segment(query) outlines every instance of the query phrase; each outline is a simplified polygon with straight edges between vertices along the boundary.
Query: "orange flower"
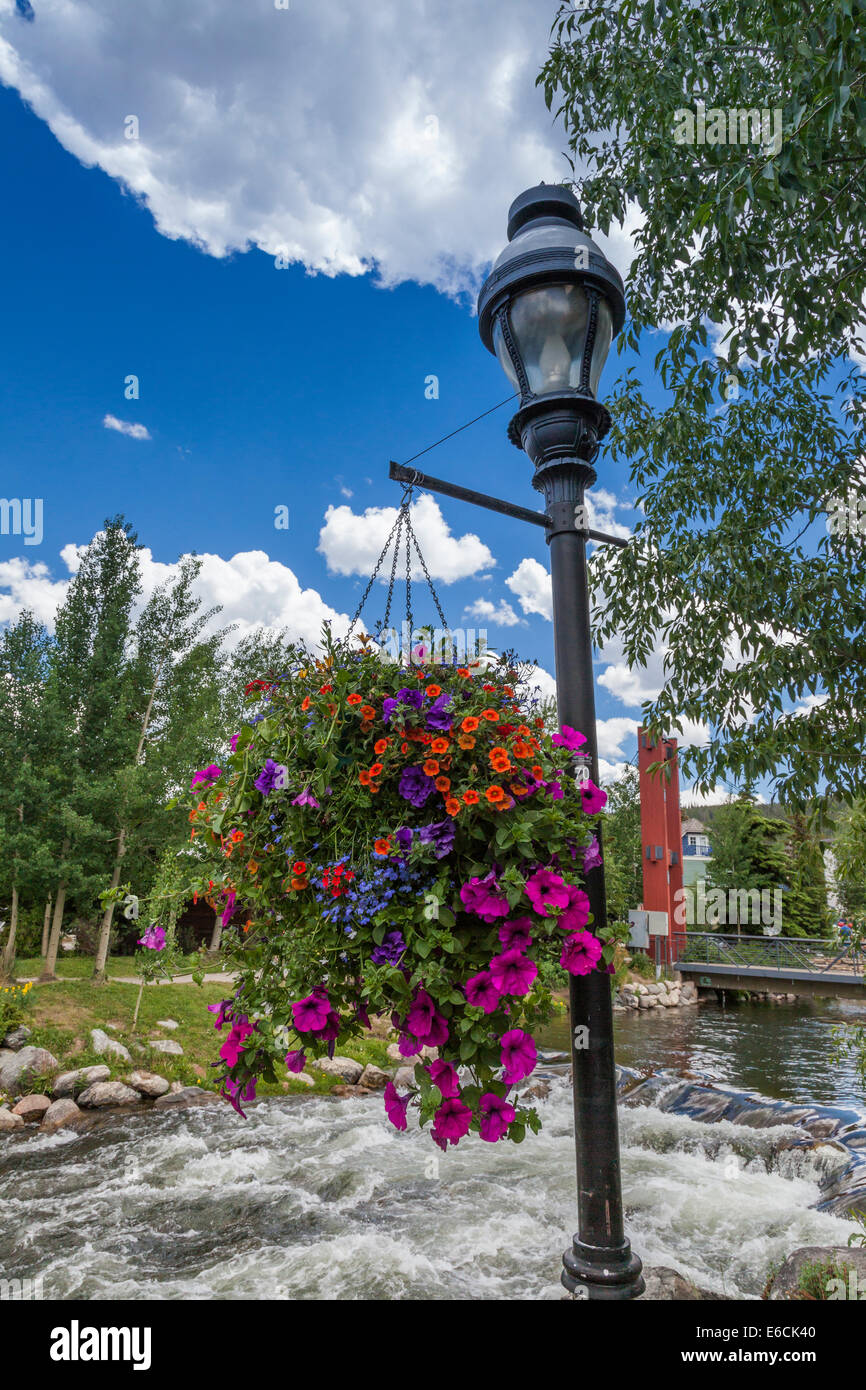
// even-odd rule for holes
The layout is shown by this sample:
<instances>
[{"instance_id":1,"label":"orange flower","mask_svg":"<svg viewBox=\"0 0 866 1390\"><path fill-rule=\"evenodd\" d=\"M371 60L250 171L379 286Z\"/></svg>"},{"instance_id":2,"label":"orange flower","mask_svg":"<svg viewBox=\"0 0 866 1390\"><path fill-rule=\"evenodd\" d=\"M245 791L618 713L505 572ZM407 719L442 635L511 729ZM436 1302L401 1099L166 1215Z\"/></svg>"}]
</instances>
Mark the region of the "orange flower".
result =
<instances>
[{"instance_id":1,"label":"orange flower","mask_svg":"<svg viewBox=\"0 0 866 1390\"><path fill-rule=\"evenodd\" d=\"M383 772L383 764L379 762L375 762L369 769L369 774L371 778L376 778Z\"/></svg>"},{"instance_id":2,"label":"orange flower","mask_svg":"<svg viewBox=\"0 0 866 1390\"><path fill-rule=\"evenodd\" d=\"M440 776L436 778L435 785L436 789L441 792L444 793L449 791L451 785L449 777Z\"/></svg>"},{"instance_id":3,"label":"orange flower","mask_svg":"<svg viewBox=\"0 0 866 1390\"><path fill-rule=\"evenodd\" d=\"M306 696L301 704L301 709L304 713L309 709L311 704L311 700L309 696Z\"/></svg>"},{"instance_id":4,"label":"orange flower","mask_svg":"<svg viewBox=\"0 0 866 1390\"><path fill-rule=\"evenodd\" d=\"M440 737L433 739L433 740L430 746L433 753L442 754L447 753L449 745L448 739Z\"/></svg>"},{"instance_id":5,"label":"orange flower","mask_svg":"<svg viewBox=\"0 0 866 1390\"><path fill-rule=\"evenodd\" d=\"M468 734L463 734L458 737L458 743L461 749L468 750L474 748L476 741L472 735Z\"/></svg>"},{"instance_id":6,"label":"orange flower","mask_svg":"<svg viewBox=\"0 0 866 1390\"><path fill-rule=\"evenodd\" d=\"M381 856L389 855L391 851L391 843L389 838L385 837L375 840L373 847L374 853Z\"/></svg>"},{"instance_id":7,"label":"orange flower","mask_svg":"<svg viewBox=\"0 0 866 1390\"><path fill-rule=\"evenodd\" d=\"M533 751L532 745L520 739L515 741L513 750L516 757L521 758L526 758L532 755Z\"/></svg>"},{"instance_id":8,"label":"orange flower","mask_svg":"<svg viewBox=\"0 0 866 1390\"><path fill-rule=\"evenodd\" d=\"M404 741L401 744L401 753L405 755L409 750L409 744Z\"/></svg>"},{"instance_id":9,"label":"orange flower","mask_svg":"<svg viewBox=\"0 0 866 1390\"><path fill-rule=\"evenodd\" d=\"M446 800L445 805L446 813L452 817L456 817L461 808L460 803L456 798L448 797Z\"/></svg>"},{"instance_id":10,"label":"orange flower","mask_svg":"<svg viewBox=\"0 0 866 1390\"><path fill-rule=\"evenodd\" d=\"M522 724L517 727L517 733L523 738L527 738L531 737L531 731L527 725Z\"/></svg>"},{"instance_id":11,"label":"orange flower","mask_svg":"<svg viewBox=\"0 0 866 1390\"><path fill-rule=\"evenodd\" d=\"M369 786L370 780L370 773L365 770L361 770L357 775L362 786Z\"/></svg>"},{"instance_id":12,"label":"orange flower","mask_svg":"<svg viewBox=\"0 0 866 1390\"><path fill-rule=\"evenodd\" d=\"M336 715L337 709L334 704L329 702L327 707L329 711L332 716Z\"/></svg>"},{"instance_id":13,"label":"orange flower","mask_svg":"<svg viewBox=\"0 0 866 1390\"><path fill-rule=\"evenodd\" d=\"M362 720L360 726L361 732L367 733L371 731L373 727L373 720Z\"/></svg>"},{"instance_id":14,"label":"orange flower","mask_svg":"<svg viewBox=\"0 0 866 1390\"><path fill-rule=\"evenodd\" d=\"M380 738L374 745L374 751L377 755L381 755L385 753L389 744L389 740L386 738Z\"/></svg>"},{"instance_id":15,"label":"orange flower","mask_svg":"<svg viewBox=\"0 0 866 1390\"><path fill-rule=\"evenodd\" d=\"M512 765L509 759L505 758L505 759L498 758L496 759L491 759L492 769L499 774L504 773L510 770Z\"/></svg>"},{"instance_id":16,"label":"orange flower","mask_svg":"<svg viewBox=\"0 0 866 1390\"><path fill-rule=\"evenodd\" d=\"M497 720L498 722L499 716L497 711L488 708L482 712L482 718L492 722Z\"/></svg>"},{"instance_id":17,"label":"orange flower","mask_svg":"<svg viewBox=\"0 0 866 1390\"><path fill-rule=\"evenodd\" d=\"M361 713L365 721L370 721L375 720L376 712L374 707L364 704L361 709Z\"/></svg>"},{"instance_id":18,"label":"orange flower","mask_svg":"<svg viewBox=\"0 0 866 1390\"><path fill-rule=\"evenodd\" d=\"M485 794L487 799L490 804L494 805L503 801L506 799L506 794L501 786L493 784L489 787Z\"/></svg>"},{"instance_id":19,"label":"orange flower","mask_svg":"<svg viewBox=\"0 0 866 1390\"><path fill-rule=\"evenodd\" d=\"M458 668L456 674L461 677L467 678L471 678L471 671L467 668Z\"/></svg>"},{"instance_id":20,"label":"orange flower","mask_svg":"<svg viewBox=\"0 0 866 1390\"><path fill-rule=\"evenodd\" d=\"M496 758L508 758L508 751L505 747L499 746L494 746L490 751L489 755L491 759Z\"/></svg>"},{"instance_id":21,"label":"orange flower","mask_svg":"<svg viewBox=\"0 0 866 1390\"><path fill-rule=\"evenodd\" d=\"M479 800L478 792L473 789L469 789L463 793L463 800L466 805L474 805L478 804Z\"/></svg>"},{"instance_id":22,"label":"orange flower","mask_svg":"<svg viewBox=\"0 0 866 1390\"><path fill-rule=\"evenodd\" d=\"M539 765L534 765L531 769L532 776L537 780L542 780L544 775L543 768Z\"/></svg>"},{"instance_id":23,"label":"orange flower","mask_svg":"<svg viewBox=\"0 0 866 1390\"><path fill-rule=\"evenodd\" d=\"M477 730L480 722L478 718L474 716L467 716L462 720L461 727L465 733L471 733Z\"/></svg>"},{"instance_id":24,"label":"orange flower","mask_svg":"<svg viewBox=\"0 0 866 1390\"><path fill-rule=\"evenodd\" d=\"M293 874L297 876L301 876L305 874L307 869L306 861L300 861L293 862L292 869Z\"/></svg>"},{"instance_id":25,"label":"orange flower","mask_svg":"<svg viewBox=\"0 0 866 1390\"><path fill-rule=\"evenodd\" d=\"M437 760L433 759L426 759L423 764L423 770L428 777L436 777L439 773L439 764Z\"/></svg>"},{"instance_id":26,"label":"orange flower","mask_svg":"<svg viewBox=\"0 0 866 1390\"><path fill-rule=\"evenodd\" d=\"M371 780L369 784L369 789L371 793L375 794L379 792L380 788L379 784Z\"/></svg>"},{"instance_id":27,"label":"orange flower","mask_svg":"<svg viewBox=\"0 0 866 1390\"><path fill-rule=\"evenodd\" d=\"M537 717L534 722L537 729L544 729L544 721L542 717Z\"/></svg>"},{"instance_id":28,"label":"orange flower","mask_svg":"<svg viewBox=\"0 0 866 1390\"><path fill-rule=\"evenodd\" d=\"M513 689L509 686L504 686L503 689L505 695L509 697L513 697Z\"/></svg>"},{"instance_id":29,"label":"orange flower","mask_svg":"<svg viewBox=\"0 0 866 1390\"><path fill-rule=\"evenodd\" d=\"M428 697L435 699L441 694L441 687L436 684L432 684L426 688L426 693Z\"/></svg>"},{"instance_id":30,"label":"orange flower","mask_svg":"<svg viewBox=\"0 0 866 1390\"><path fill-rule=\"evenodd\" d=\"M351 705L357 705L362 703L362 697L358 694L354 693L347 696L347 703Z\"/></svg>"},{"instance_id":31,"label":"orange flower","mask_svg":"<svg viewBox=\"0 0 866 1390\"><path fill-rule=\"evenodd\" d=\"M496 688L494 684L487 683L482 686L482 690L485 692L490 692L495 691Z\"/></svg>"},{"instance_id":32,"label":"orange flower","mask_svg":"<svg viewBox=\"0 0 866 1390\"><path fill-rule=\"evenodd\" d=\"M330 684L326 684L320 687L319 693L324 694L333 692L333 686Z\"/></svg>"},{"instance_id":33,"label":"orange flower","mask_svg":"<svg viewBox=\"0 0 866 1390\"><path fill-rule=\"evenodd\" d=\"M251 874L255 874L258 870L258 864L252 860L249 861L247 866L248 870Z\"/></svg>"},{"instance_id":34,"label":"orange flower","mask_svg":"<svg viewBox=\"0 0 866 1390\"><path fill-rule=\"evenodd\" d=\"M232 834L230 838L235 843L239 843L243 841L244 837L244 832L239 830L235 830Z\"/></svg>"},{"instance_id":35,"label":"orange flower","mask_svg":"<svg viewBox=\"0 0 866 1390\"><path fill-rule=\"evenodd\" d=\"M302 890L309 887L309 882L306 877L296 876L291 879L291 888L294 890Z\"/></svg>"}]
</instances>

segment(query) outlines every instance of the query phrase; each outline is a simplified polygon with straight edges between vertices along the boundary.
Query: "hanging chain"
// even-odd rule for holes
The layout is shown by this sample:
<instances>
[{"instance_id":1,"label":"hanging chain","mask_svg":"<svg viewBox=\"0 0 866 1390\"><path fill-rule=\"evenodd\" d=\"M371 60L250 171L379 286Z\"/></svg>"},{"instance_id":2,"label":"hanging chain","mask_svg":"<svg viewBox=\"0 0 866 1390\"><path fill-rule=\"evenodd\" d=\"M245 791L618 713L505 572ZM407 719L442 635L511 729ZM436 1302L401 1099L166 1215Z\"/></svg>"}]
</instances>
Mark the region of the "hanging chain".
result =
<instances>
[{"instance_id":1,"label":"hanging chain","mask_svg":"<svg viewBox=\"0 0 866 1390\"><path fill-rule=\"evenodd\" d=\"M411 523L411 508L414 483L409 483L404 489L396 520L390 531L350 623L347 633L348 638L357 622L385 560L386 556L393 543L393 550L384 617L379 630L380 635L388 627L395 588L397 564L401 543L405 539L406 599L406 615L410 637L414 626L412 606L412 551L414 550L444 629L448 630L447 620Z\"/></svg>"}]
</instances>

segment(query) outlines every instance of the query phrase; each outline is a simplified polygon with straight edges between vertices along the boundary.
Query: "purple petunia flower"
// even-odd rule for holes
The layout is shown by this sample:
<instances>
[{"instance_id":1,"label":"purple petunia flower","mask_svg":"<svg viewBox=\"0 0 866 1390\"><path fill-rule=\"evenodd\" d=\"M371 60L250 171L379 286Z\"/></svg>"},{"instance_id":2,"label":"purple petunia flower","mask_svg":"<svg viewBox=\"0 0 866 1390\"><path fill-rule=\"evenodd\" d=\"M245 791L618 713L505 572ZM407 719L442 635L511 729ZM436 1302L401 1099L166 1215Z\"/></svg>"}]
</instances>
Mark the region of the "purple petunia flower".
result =
<instances>
[{"instance_id":1,"label":"purple petunia flower","mask_svg":"<svg viewBox=\"0 0 866 1390\"><path fill-rule=\"evenodd\" d=\"M396 697L387 697L383 702L383 722L388 723L395 708L400 704L418 710L423 705L424 697L423 693L418 689L404 688L397 692Z\"/></svg>"},{"instance_id":2,"label":"purple petunia flower","mask_svg":"<svg viewBox=\"0 0 866 1390\"><path fill-rule=\"evenodd\" d=\"M403 853L407 854L411 848L414 832L412 828L408 827L399 827L395 833L395 838Z\"/></svg>"},{"instance_id":3,"label":"purple petunia flower","mask_svg":"<svg viewBox=\"0 0 866 1390\"><path fill-rule=\"evenodd\" d=\"M212 764L195 772L190 786L190 790L194 789L198 783L203 783L208 786L212 785L222 774L222 770L217 764Z\"/></svg>"},{"instance_id":4,"label":"purple petunia flower","mask_svg":"<svg viewBox=\"0 0 866 1390\"><path fill-rule=\"evenodd\" d=\"M601 853L599 842L597 837L593 835L590 844L584 848L583 859L584 872L601 866L603 862L603 857Z\"/></svg>"},{"instance_id":5,"label":"purple petunia flower","mask_svg":"<svg viewBox=\"0 0 866 1390\"><path fill-rule=\"evenodd\" d=\"M482 879L473 876L460 890L460 898L467 910L474 913L485 921L490 922L501 916L507 916L509 909L507 898L500 892L495 873L492 871Z\"/></svg>"},{"instance_id":6,"label":"purple petunia flower","mask_svg":"<svg viewBox=\"0 0 866 1390\"><path fill-rule=\"evenodd\" d=\"M455 1097L444 1100L442 1105L436 1110L432 1133L438 1141L446 1141L455 1146L468 1132L472 1117L472 1110Z\"/></svg>"},{"instance_id":7,"label":"purple petunia flower","mask_svg":"<svg viewBox=\"0 0 866 1390\"><path fill-rule=\"evenodd\" d=\"M597 786L592 780L588 779L581 784L580 789L584 813L591 816L602 810L607 802L607 793Z\"/></svg>"},{"instance_id":8,"label":"purple petunia flower","mask_svg":"<svg viewBox=\"0 0 866 1390\"><path fill-rule=\"evenodd\" d=\"M582 889L572 885L568 885L569 902L567 907L561 914L557 923L557 927L568 932L575 932L585 927L588 923L590 911L590 904L588 896Z\"/></svg>"},{"instance_id":9,"label":"purple petunia flower","mask_svg":"<svg viewBox=\"0 0 866 1390\"><path fill-rule=\"evenodd\" d=\"M407 1127L407 1120L406 1113L411 1097L410 1093L401 1098L394 1085L390 1080L384 1089L384 1104L387 1117L394 1127L401 1131L405 1131Z\"/></svg>"},{"instance_id":10,"label":"purple petunia flower","mask_svg":"<svg viewBox=\"0 0 866 1390\"><path fill-rule=\"evenodd\" d=\"M419 837L422 843L432 844L436 858L441 859L451 852L453 847L456 833L455 821L451 817L447 817L439 823L432 823L419 829Z\"/></svg>"},{"instance_id":11,"label":"purple petunia flower","mask_svg":"<svg viewBox=\"0 0 866 1390\"><path fill-rule=\"evenodd\" d=\"M400 931L395 929L385 935L383 942L372 951L370 959L375 964L386 963L397 966L407 946Z\"/></svg>"},{"instance_id":12,"label":"purple petunia flower","mask_svg":"<svg viewBox=\"0 0 866 1390\"><path fill-rule=\"evenodd\" d=\"M519 917L501 924L498 934L499 940L506 949L515 948L523 951L527 950L532 943L531 929L533 924L529 917Z\"/></svg>"},{"instance_id":13,"label":"purple petunia flower","mask_svg":"<svg viewBox=\"0 0 866 1390\"><path fill-rule=\"evenodd\" d=\"M402 772L398 786L399 794L413 806L418 809L424 806L429 797L434 790L434 782L432 778L428 778L420 766L414 765L407 768Z\"/></svg>"},{"instance_id":14,"label":"purple petunia flower","mask_svg":"<svg viewBox=\"0 0 866 1390\"><path fill-rule=\"evenodd\" d=\"M265 796L269 795L270 791L283 789L286 785L288 774L287 768L268 757L253 785Z\"/></svg>"},{"instance_id":15,"label":"purple petunia flower","mask_svg":"<svg viewBox=\"0 0 866 1390\"><path fill-rule=\"evenodd\" d=\"M443 693L430 705L427 711L425 721L428 728L441 732L446 732L451 729L453 722L453 716L447 712L447 707L452 698L450 694Z\"/></svg>"},{"instance_id":16,"label":"purple petunia flower","mask_svg":"<svg viewBox=\"0 0 866 1390\"><path fill-rule=\"evenodd\" d=\"M412 1037L406 1033L401 1033L398 1042L398 1049L401 1056L406 1058L419 1055L424 1045L420 1039Z\"/></svg>"},{"instance_id":17,"label":"purple petunia flower","mask_svg":"<svg viewBox=\"0 0 866 1390\"><path fill-rule=\"evenodd\" d=\"M286 1053L285 1062L288 1070L293 1073L299 1073L303 1071L306 1063L306 1054L301 1050L296 1050Z\"/></svg>"},{"instance_id":18,"label":"purple petunia flower","mask_svg":"<svg viewBox=\"0 0 866 1390\"><path fill-rule=\"evenodd\" d=\"M236 903L236 894L234 890L230 890L225 896L225 907L221 916L221 923L224 928L227 925L231 918L234 912Z\"/></svg>"},{"instance_id":19,"label":"purple petunia flower","mask_svg":"<svg viewBox=\"0 0 866 1390\"><path fill-rule=\"evenodd\" d=\"M538 973L537 965L517 949L510 949L491 959L490 971L494 984L501 994L520 996L528 994Z\"/></svg>"},{"instance_id":20,"label":"purple petunia flower","mask_svg":"<svg viewBox=\"0 0 866 1390\"><path fill-rule=\"evenodd\" d=\"M586 737L569 725L562 725L561 732L553 735L551 740L553 745L564 748L572 752L577 752L586 741Z\"/></svg>"},{"instance_id":21,"label":"purple petunia flower","mask_svg":"<svg viewBox=\"0 0 866 1390\"><path fill-rule=\"evenodd\" d=\"M491 975L488 971L481 971L466 982L464 989L468 1003L473 1007L481 1007L486 1014L492 1013L498 1007L500 1000L500 995Z\"/></svg>"},{"instance_id":22,"label":"purple petunia flower","mask_svg":"<svg viewBox=\"0 0 866 1390\"><path fill-rule=\"evenodd\" d=\"M226 1076L223 1083L223 1093L228 1099L235 1110L245 1119L247 1118L245 1113L241 1108L240 1102L247 1102L256 1098L256 1078L252 1078L242 1086Z\"/></svg>"},{"instance_id":23,"label":"purple petunia flower","mask_svg":"<svg viewBox=\"0 0 866 1390\"><path fill-rule=\"evenodd\" d=\"M601 941L588 931L574 932L566 941L560 959L560 965L570 973L577 976L585 976L593 971L601 958L603 950Z\"/></svg>"},{"instance_id":24,"label":"purple petunia flower","mask_svg":"<svg viewBox=\"0 0 866 1390\"><path fill-rule=\"evenodd\" d=\"M314 991L309 996L292 1004L292 1010L295 1026L299 1032L317 1032L326 1026L330 1010L330 1006L327 996L322 997L321 993Z\"/></svg>"},{"instance_id":25,"label":"purple petunia flower","mask_svg":"<svg viewBox=\"0 0 866 1390\"><path fill-rule=\"evenodd\" d=\"M305 788L297 797L292 800L291 804L299 806L309 806L318 809L320 804L311 793L309 788Z\"/></svg>"},{"instance_id":26,"label":"purple petunia flower","mask_svg":"<svg viewBox=\"0 0 866 1390\"><path fill-rule=\"evenodd\" d=\"M516 1114L515 1107L504 1098L500 1097L494 1093L485 1093L480 1100L480 1108L483 1113L480 1129L480 1138L488 1142L496 1142L505 1135Z\"/></svg>"},{"instance_id":27,"label":"purple petunia flower","mask_svg":"<svg viewBox=\"0 0 866 1390\"><path fill-rule=\"evenodd\" d=\"M537 1049L533 1038L521 1029L513 1029L503 1034L500 1040L502 1065L504 1069L503 1080L512 1085L530 1075L537 1063Z\"/></svg>"},{"instance_id":28,"label":"purple petunia flower","mask_svg":"<svg viewBox=\"0 0 866 1390\"><path fill-rule=\"evenodd\" d=\"M568 906L569 899L567 886L561 876L547 869L540 869L526 881L525 891L532 904L534 910L541 916L548 916L547 907L564 908Z\"/></svg>"},{"instance_id":29,"label":"purple petunia flower","mask_svg":"<svg viewBox=\"0 0 866 1390\"><path fill-rule=\"evenodd\" d=\"M221 1030L225 1021L230 1021L233 1015L233 1000L224 1000L219 1003L206 1006L208 1011L217 1014L217 1018L214 1025L216 1030Z\"/></svg>"},{"instance_id":30,"label":"purple petunia flower","mask_svg":"<svg viewBox=\"0 0 866 1390\"><path fill-rule=\"evenodd\" d=\"M241 734L237 733L231 736L230 743L231 751L234 752L237 750L237 743Z\"/></svg>"},{"instance_id":31,"label":"purple petunia flower","mask_svg":"<svg viewBox=\"0 0 866 1390\"><path fill-rule=\"evenodd\" d=\"M146 929L143 937L138 940L138 944L155 951L162 951L166 946L166 935L164 927L153 924Z\"/></svg>"},{"instance_id":32,"label":"purple petunia flower","mask_svg":"<svg viewBox=\"0 0 866 1390\"><path fill-rule=\"evenodd\" d=\"M219 1053L221 1059L231 1067L236 1065L244 1049L246 1038L255 1031L245 1015L238 1015L234 1020L229 1034L221 1046Z\"/></svg>"},{"instance_id":33,"label":"purple petunia flower","mask_svg":"<svg viewBox=\"0 0 866 1390\"><path fill-rule=\"evenodd\" d=\"M453 1065L443 1060L436 1060L429 1065L428 1070L432 1083L438 1087L443 1099L456 1098L459 1094L459 1081L457 1072Z\"/></svg>"}]
</instances>

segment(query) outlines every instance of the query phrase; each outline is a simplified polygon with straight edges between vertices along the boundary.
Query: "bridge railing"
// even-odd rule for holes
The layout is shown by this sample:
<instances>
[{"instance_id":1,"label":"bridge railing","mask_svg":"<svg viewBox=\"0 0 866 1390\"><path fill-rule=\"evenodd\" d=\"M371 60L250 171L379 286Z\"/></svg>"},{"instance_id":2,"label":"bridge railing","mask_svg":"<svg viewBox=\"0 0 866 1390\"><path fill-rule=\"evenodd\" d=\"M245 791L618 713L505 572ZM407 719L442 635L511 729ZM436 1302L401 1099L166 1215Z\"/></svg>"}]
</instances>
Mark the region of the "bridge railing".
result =
<instances>
[{"instance_id":1,"label":"bridge railing","mask_svg":"<svg viewBox=\"0 0 866 1390\"><path fill-rule=\"evenodd\" d=\"M854 948L820 938L790 938L689 932L676 935L676 963L715 964L735 966L742 970L757 969L773 969L782 975L793 970L814 973L863 975L863 955Z\"/></svg>"}]
</instances>

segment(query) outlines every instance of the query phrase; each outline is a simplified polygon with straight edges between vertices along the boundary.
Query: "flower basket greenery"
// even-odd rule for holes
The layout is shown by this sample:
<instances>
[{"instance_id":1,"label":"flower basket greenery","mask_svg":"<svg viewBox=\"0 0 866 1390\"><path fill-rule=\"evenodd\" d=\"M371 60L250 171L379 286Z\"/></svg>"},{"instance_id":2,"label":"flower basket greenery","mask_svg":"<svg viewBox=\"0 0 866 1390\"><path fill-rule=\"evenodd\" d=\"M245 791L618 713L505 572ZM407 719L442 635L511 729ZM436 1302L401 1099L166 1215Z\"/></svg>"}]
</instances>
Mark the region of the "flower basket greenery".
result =
<instances>
[{"instance_id":1,"label":"flower basket greenery","mask_svg":"<svg viewBox=\"0 0 866 1390\"><path fill-rule=\"evenodd\" d=\"M549 729L517 666L507 658L461 666L402 665L386 661L365 641L355 650L326 636L324 659L297 647L280 677L249 683L250 716L225 758L194 773L190 814L192 841L208 846L212 861L195 886L213 902L227 927L223 942L238 976L235 994L214 1007L216 1028L229 1030L220 1048L221 1085L241 1114L260 1077L275 1081L346 1044L378 1014L390 1018L415 1079L401 1091L391 1082L384 1093L387 1115L403 1130L411 1106L442 1149L474 1131L486 1141L519 1140L540 1121L515 1090L537 1064L534 1030L551 1016L552 987L595 969L613 972L615 936L592 922L582 880L585 869L600 861L592 823L606 801L605 793L577 773L583 735L571 729Z\"/></svg>"}]
</instances>

